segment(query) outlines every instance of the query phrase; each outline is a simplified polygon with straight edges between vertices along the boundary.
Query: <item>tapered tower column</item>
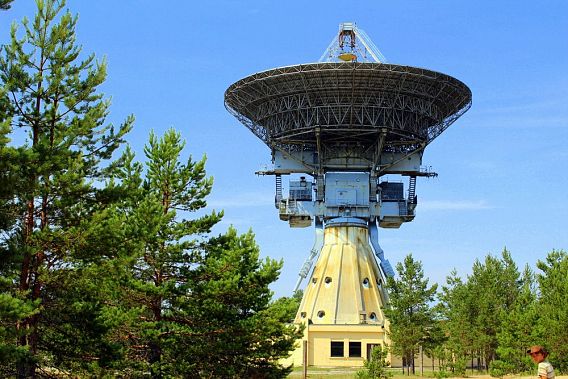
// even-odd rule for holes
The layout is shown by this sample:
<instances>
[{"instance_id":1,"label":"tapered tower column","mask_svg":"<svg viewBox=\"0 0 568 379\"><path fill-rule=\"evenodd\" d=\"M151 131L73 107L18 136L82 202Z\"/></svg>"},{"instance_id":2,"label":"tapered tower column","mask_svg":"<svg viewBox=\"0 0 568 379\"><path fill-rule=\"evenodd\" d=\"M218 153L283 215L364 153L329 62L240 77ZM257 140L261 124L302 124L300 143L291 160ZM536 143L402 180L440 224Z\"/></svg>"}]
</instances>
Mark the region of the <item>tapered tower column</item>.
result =
<instances>
[{"instance_id":1,"label":"tapered tower column","mask_svg":"<svg viewBox=\"0 0 568 379\"><path fill-rule=\"evenodd\" d=\"M317 325L374 324L384 326L384 318L382 308L386 303L381 291L385 280L380 271L369 243L369 235L366 225L359 225L339 224L326 227L324 233L324 244L310 279L305 287L303 299L295 319L295 323L308 322Z\"/></svg>"},{"instance_id":2,"label":"tapered tower column","mask_svg":"<svg viewBox=\"0 0 568 379\"><path fill-rule=\"evenodd\" d=\"M364 359L369 359L371 349L376 345L388 345L388 323L385 319L382 308L386 303L384 287L385 277L380 269L370 244L368 227L361 219L352 219L348 221L330 221L324 228L324 243L311 276L306 284L302 301L294 322L305 326L303 340L288 362L300 366L305 356L309 365L324 366L350 366L362 364Z\"/></svg>"}]
</instances>

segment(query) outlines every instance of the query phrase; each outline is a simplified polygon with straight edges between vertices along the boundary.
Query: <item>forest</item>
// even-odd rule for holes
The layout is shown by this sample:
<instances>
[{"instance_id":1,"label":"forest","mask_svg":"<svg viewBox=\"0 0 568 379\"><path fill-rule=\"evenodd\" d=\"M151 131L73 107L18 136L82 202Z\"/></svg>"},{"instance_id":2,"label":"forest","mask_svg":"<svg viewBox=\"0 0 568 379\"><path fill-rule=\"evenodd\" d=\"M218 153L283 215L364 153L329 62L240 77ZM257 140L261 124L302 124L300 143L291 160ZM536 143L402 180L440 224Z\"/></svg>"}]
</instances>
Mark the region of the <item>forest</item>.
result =
<instances>
[{"instance_id":1,"label":"forest","mask_svg":"<svg viewBox=\"0 0 568 379\"><path fill-rule=\"evenodd\" d=\"M206 171L206 156L196 159L186 152L182 134L172 128L162 135L150 134L142 155L138 157L128 145L128 136L135 128L134 116L127 117L119 126L107 122L111 102L98 89L106 79L107 62L85 52L76 39L77 16L66 9L65 1L37 0L37 14L21 23L15 23L9 36L1 36L0 73L0 377L168 377L285 378L292 368L281 365L281 359L289 355L303 331L292 323L301 294L275 299L269 286L278 279L283 262L262 257L252 230L241 234L233 227L216 236L210 232L224 214L207 209L207 199L214 183ZM443 286L430 285L420 263L410 255L397 265L397 275L388 281L390 302L384 310L391 321L391 351L407 361L409 374L420 347L443 375L463 375L472 366L496 376L531 371L534 365L524 352L532 344L542 344L551 350L550 360L558 371L568 371L568 255L563 251L552 251L532 268L519 269L506 249L498 258L490 255L474 263L471 274L465 277L452 271ZM1 0L0 11L9 12L10 1Z\"/></svg>"},{"instance_id":2,"label":"forest","mask_svg":"<svg viewBox=\"0 0 568 379\"><path fill-rule=\"evenodd\" d=\"M397 265L397 276L388 279L390 303L385 312L391 323L392 351L408 362L407 371L415 371L415 359L421 347L442 376L465 376L467 368L473 368L499 378L506 374L529 373L535 365L525 351L532 345L543 345L550 353L549 360L558 372L566 372L568 368L568 255L565 251L551 251L544 260L537 260L536 271L527 266L520 270L512 259L510 252L504 249L499 257L488 255L482 260L475 260L471 273L464 278L454 270L446 277L446 283L439 288L437 283L430 285L422 269L422 264L410 255Z\"/></svg>"}]
</instances>

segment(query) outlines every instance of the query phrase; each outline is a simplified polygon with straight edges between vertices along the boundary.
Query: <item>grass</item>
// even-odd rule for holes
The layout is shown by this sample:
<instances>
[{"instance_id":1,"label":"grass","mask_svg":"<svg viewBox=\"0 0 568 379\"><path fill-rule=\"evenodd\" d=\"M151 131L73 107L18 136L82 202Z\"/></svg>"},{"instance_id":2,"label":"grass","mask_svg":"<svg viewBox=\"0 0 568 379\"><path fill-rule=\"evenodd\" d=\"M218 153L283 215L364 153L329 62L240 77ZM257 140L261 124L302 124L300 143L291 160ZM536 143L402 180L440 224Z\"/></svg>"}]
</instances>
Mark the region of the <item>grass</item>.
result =
<instances>
[{"instance_id":1,"label":"grass","mask_svg":"<svg viewBox=\"0 0 568 379\"><path fill-rule=\"evenodd\" d=\"M362 367L322 367L312 366L308 368L308 379L351 379L355 378L356 372L362 369ZM431 370L424 370L424 374L422 377L418 369L416 375L410 375L402 374L402 369L398 368L396 369L390 369L390 371L393 375L390 379L414 379L435 378L435 373ZM468 370L465 378L484 379L497 379L492 377L484 371L481 372ZM287 377L290 379L297 379L302 378L303 372L303 367L294 367L293 372ZM507 379L531 379L536 376L527 374L522 376L518 375L512 376L507 375L503 378ZM556 379L568 379L568 376L558 376L557 374Z\"/></svg>"},{"instance_id":2,"label":"grass","mask_svg":"<svg viewBox=\"0 0 568 379\"><path fill-rule=\"evenodd\" d=\"M326 379L349 379L354 378L357 371L361 369L360 367L352 368L345 368L339 367L335 368L325 367L308 367L308 378L313 379L325 378ZM303 367L295 367L292 373L287 377L291 379L295 379L302 378L303 372Z\"/></svg>"},{"instance_id":3,"label":"grass","mask_svg":"<svg viewBox=\"0 0 568 379\"><path fill-rule=\"evenodd\" d=\"M313 379L351 379L355 377L357 371L362 370L364 367L322 367L312 366L308 368L308 378ZM402 375L400 369L392 369L390 370L393 374L392 379L403 379L422 378L427 377L409 376ZM302 378L303 371L303 367L294 367L293 372L287 378L294 379ZM429 374L431 378L433 375Z\"/></svg>"}]
</instances>

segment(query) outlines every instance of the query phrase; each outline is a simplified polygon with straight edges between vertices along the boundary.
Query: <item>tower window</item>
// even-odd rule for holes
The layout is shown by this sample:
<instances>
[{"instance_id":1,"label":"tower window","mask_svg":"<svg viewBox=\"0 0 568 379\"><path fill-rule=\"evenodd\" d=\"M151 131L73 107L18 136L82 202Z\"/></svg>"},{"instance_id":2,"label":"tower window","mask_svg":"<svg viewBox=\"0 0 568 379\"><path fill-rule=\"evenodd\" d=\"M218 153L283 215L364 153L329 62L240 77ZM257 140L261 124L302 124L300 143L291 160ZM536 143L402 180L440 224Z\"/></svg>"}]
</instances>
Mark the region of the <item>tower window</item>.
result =
<instances>
[{"instance_id":1,"label":"tower window","mask_svg":"<svg viewBox=\"0 0 568 379\"><path fill-rule=\"evenodd\" d=\"M361 342L349 342L349 357L361 357Z\"/></svg>"},{"instance_id":2,"label":"tower window","mask_svg":"<svg viewBox=\"0 0 568 379\"><path fill-rule=\"evenodd\" d=\"M344 342L342 341L331 341L331 357L344 357Z\"/></svg>"}]
</instances>

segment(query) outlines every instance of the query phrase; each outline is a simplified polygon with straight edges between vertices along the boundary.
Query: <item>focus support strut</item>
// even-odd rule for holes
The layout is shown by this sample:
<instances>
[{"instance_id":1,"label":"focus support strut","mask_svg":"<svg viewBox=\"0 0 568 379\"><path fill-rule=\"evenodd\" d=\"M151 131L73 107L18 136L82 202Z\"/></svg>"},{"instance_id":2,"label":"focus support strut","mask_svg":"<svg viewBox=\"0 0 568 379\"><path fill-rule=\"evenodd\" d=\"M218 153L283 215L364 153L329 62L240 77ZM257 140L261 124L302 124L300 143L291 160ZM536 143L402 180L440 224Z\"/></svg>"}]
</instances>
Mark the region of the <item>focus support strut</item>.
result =
<instances>
[{"instance_id":1,"label":"focus support strut","mask_svg":"<svg viewBox=\"0 0 568 379\"><path fill-rule=\"evenodd\" d=\"M299 273L299 277L294 288L293 292L298 290L302 281L306 278L313 264L314 259L317 257L322 248L324 241L324 234L323 223L316 217L315 224L315 236L316 236L314 244Z\"/></svg>"}]
</instances>

